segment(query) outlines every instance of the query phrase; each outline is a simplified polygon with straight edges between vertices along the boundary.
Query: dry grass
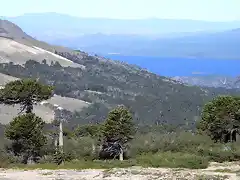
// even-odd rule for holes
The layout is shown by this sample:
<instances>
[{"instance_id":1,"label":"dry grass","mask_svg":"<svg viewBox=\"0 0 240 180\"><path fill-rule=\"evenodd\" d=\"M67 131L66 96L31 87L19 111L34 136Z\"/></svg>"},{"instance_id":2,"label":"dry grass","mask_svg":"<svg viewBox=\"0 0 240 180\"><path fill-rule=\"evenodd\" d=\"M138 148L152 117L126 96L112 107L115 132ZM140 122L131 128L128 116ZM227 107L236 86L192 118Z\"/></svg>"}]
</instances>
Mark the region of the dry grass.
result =
<instances>
[{"instance_id":1,"label":"dry grass","mask_svg":"<svg viewBox=\"0 0 240 180\"><path fill-rule=\"evenodd\" d=\"M18 78L11 76L0 73L0 86L3 86L9 82L12 81L19 79L20 78Z\"/></svg>"},{"instance_id":2,"label":"dry grass","mask_svg":"<svg viewBox=\"0 0 240 180\"><path fill-rule=\"evenodd\" d=\"M67 110L71 111L72 112L77 111L75 110L79 111L83 108L89 106L90 103L80 100L72 98L58 96L57 95L48 100L48 102L53 105L56 104L62 107ZM0 105L0 123L3 124L8 124L12 119L18 115L20 107L19 105L14 106L8 106ZM52 109L46 106L42 105L35 105L34 110L34 111L38 116L42 117L44 121L48 123L52 121L54 117L54 113ZM0 73L0 87L2 87L7 83L11 81L17 80L18 78L10 76Z\"/></svg>"},{"instance_id":3,"label":"dry grass","mask_svg":"<svg viewBox=\"0 0 240 180\"><path fill-rule=\"evenodd\" d=\"M47 101L52 104L57 104L67 110L68 110L72 112L81 110L81 109L90 105L91 104L85 101L80 100L72 98L59 96L57 95L53 96L50 100Z\"/></svg>"},{"instance_id":4,"label":"dry grass","mask_svg":"<svg viewBox=\"0 0 240 180\"><path fill-rule=\"evenodd\" d=\"M42 62L43 59L46 59L47 63L51 65L51 61L55 62L57 61L63 66L68 67L66 66L85 68L85 66L75 63L69 60L44 49L36 46L26 45L15 41L11 39L0 37L0 63L5 63L14 62L12 63L23 65L24 63L30 59L34 59L35 61Z\"/></svg>"}]
</instances>

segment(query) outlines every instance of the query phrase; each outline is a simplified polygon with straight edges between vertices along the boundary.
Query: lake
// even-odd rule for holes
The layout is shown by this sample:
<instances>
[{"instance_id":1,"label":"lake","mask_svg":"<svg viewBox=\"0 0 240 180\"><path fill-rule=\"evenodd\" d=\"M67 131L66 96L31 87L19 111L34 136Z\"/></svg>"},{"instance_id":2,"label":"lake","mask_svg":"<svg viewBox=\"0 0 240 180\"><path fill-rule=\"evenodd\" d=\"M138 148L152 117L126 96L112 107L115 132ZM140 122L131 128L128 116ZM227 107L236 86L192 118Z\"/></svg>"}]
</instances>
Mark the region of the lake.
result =
<instances>
[{"instance_id":1,"label":"lake","mask_svg":"<svg viewBox=\"0 0 240 180\"><path fill-rule=\"evenodd\" d=\"M154 73L165 76L189 76L198 74L207 75L213 75L236 76L240 76L240 60L225 60L219 59L185 58L172 58L154 57L132 56L110 55L106 55L104 56L113 60L119 60L130 64L134 64L146 69Z\"/></svg>"}]
</instances>

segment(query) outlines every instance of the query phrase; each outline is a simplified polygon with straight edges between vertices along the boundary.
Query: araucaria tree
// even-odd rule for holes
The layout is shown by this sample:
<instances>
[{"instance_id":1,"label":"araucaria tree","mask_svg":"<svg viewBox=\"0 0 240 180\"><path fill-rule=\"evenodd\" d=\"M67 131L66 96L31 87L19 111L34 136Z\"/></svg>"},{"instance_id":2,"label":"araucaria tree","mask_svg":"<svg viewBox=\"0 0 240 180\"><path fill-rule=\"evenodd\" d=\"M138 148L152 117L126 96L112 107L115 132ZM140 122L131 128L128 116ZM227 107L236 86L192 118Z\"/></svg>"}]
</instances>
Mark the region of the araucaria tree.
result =
<instances>
[{"instance_id":1,"label":"araucaria tree","mask_svg":"<svg viewBox=\"0 0 240 180\"><path fill-rule=\"evenodd\" d=\"M236 133L239 132L240 124L240 97L226 96L218 96L210 102L205 105L202 112L202 117L200 122L198 126L198 129L202 132L207 133L213 140L218 141L226 142L234 140L233 133L236 137Z\"/></svg>"},{"instance_id":2,"label":"araucaria tree","mask_svg":"<svg viewBox=\"0 0 240 180\"><path fill-rule=\"evenodd\" d=\"M40 84L38 81L29 79L24 79L26 80L18 80L10 82L7 84L5 86L0 92L0 103L2 103L6 105L11 105L20 104L21 106L21 112L25 111L27 113L31 113L33 109L33 105L44 100L46 100L50 98L51 97L53 88L51 86L45 85Z\"/></svg>"},{"instance_id":3,"label":"araucaria tree","mask_svg":"<svg viewBox=\"0 0 240 180\"><path fill-rule=\"evenodd\" d=\"M11 147L10 148L11 152L13 152L15 156L21 156L22 158L23 163L27 163L27 162L31 157L33 161L35 161L37 157L41 156L41 151L47 140L43 132L44 124L43 120L39 117L32 113L27 113L14 118L13 120L7 127L5 132L5 136L10 140L12 141Z\"/></svg>"},{"instance_id":4,"label":"araucaria tree","mask_svg":"<svg viewBox=\"0 0 240 180\"><path fill-rule=\"evenodd\" d=\"M25 114L19 116L14 118L13 120L7 128L5 132L5 136L12 141L11 147L9 150L14 153L14 155L23 157L23 162L26 163L30 157L33 161L36 157L40 156L41 148L46 142L46 138L43 133L44 122L41 118L36 116L33 112L33 105L38 103L51 97L53 88L50 86L40 84L38 81L34 80L27 79L25 80L18 80L7 83L4 88L0 90L0 103L7 105L14 105L19 104L21 107L21 112L25 112Z\"/></svg>"},{"instance_id":5,"label":"araucaria tree","mask_svg":"<svg viewBox=\"0 0 240 180\"><path fill-rule=\"evenodd\" d=\"M122 105L121 105L110 111L106 120L102 128L103 136L106 144L107 143L111 143L114 145L109 148L107 144L106 147L107 149L111 149L111 147L116 149L117 153L116 153L119 156L120 160L123 160L124 147L128 141L132 139L132 135L133 136L135 131L133 121L132 115L126 107ZM119 149L119 153L118 151L117 149ZM114 152L112 152L112 153L116 154Z\"/></svg>"}]
</instances>

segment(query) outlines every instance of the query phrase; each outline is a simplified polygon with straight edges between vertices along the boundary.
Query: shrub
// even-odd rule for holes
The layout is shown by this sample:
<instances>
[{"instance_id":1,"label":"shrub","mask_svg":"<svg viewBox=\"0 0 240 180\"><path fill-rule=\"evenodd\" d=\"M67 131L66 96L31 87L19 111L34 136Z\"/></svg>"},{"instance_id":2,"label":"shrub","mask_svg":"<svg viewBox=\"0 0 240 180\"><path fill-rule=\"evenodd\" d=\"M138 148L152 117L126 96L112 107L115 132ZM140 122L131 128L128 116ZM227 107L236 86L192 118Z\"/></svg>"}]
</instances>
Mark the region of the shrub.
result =
<instances>
[{"instance_id":1,"label":"shrub","mask_svg":"<svg viewBox=\"0 0 240 180\"><path fill-rule=\"evenodd\" d=\"M10 161L6 153L2 150L0 150L0 168L4 168L8 167L11 162Z\"/></svg>"},{"instance_id":2,"label":"shrub","mask_svg":"<svg viewBox=\"0 0 240 180\"><path fill-rule=\"evenodd\" d=\"M137 156L136 160L139 165L147 167L151 166L152 167L160 167L179 168L189 168L193 169L206 168L208 165L208 159L201 156L183 153L179 153L165 152L162 153L160 152L154 154L150 153Z\"/></svg>"}]
</instances>

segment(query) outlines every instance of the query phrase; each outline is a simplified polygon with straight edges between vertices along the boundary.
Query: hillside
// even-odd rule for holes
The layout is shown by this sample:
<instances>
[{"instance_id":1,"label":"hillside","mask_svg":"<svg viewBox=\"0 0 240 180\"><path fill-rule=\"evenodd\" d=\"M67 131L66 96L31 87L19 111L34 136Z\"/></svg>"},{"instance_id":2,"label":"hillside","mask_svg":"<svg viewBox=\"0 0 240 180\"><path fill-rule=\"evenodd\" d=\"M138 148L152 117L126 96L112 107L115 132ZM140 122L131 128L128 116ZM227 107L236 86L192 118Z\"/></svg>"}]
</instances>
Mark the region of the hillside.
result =
<instances>
[{"instance_id":1,"label":"hillside","mask_svg":"<svg viewBox=\"0 0 240 180\"><path fill-rule=\"evenodd\" d=\"M62 65L64 66L79 67L84 68L84 67L78 64L74 63L67 59L59 56L53 53L55 49L67 51L69 49L63 47L51 46L46 43L39 41L36 40L22 31L19 27L12 23L8 21L0 19L0 59L2 63L6 63L13 62L17 64L23 64L25 63L27 59L33 59L40 62L44 59L46 59L47 63L50 64L57 61Z\"/></svg>"},{"instance_id":2,"label":"hillside","mask_svg":"<svg viewBox=\"0 0 240 180\"><path fill-rule=\"evenodd\" d=\"M47 43L35 40L35 39L23 32L21 28L10 22L5 20L0 20L0 63L12 63L21 65L25 64L27 60L32 59L36 61L41 62L45 59L50 66L51 63L58 62L63 66L67 67L69 66L74 67L85 68L84 66L73 62L67 59L62 57L55 54L54 53L55 50L71 51L67 48L61 47L48 45ZM52 105L57 104L61 106L67 110L73 112L82 108L90 104L83 101L59 96L55 96L47 102ZM5 124L9 122L12 118L16 116L19 111L19 106L12 107L0 105L1 111L0 115L1 123ZM46 122L50 122L54 117L54 112L52 106L40 105L36 105L35 113L43 118ZM0 73L0 86L3 87L8 81L16 80L18 76L11 76Z\"/></svg>"},{"instance_id":3,"label":"hillside","mask_svg":"<svg viewBox=\"0 0 240 180\"><path fill-rule=\"evenodd\" d=\"M53 109L54 104L56 104L64 108L66 111L73 112L76 110L80 110L84 107L86 107L90 104L87 102L75 99L54 95L52 98L45 102L39 103L41 104L34 105L34 113L43 118L44 121L49 123L50 122L54 119L54 107ZM0 104L0 122L1 124L5 124L9 123L12 119L18 115L20 107L19 105L14 106L7 106ZM5 84L11 81L17 80L18 78L4 74L0 73L0 87L4 87Z\"/></svg>"},{"instance_id":4,"label":"hillside","mask_svg":"<svg viewBox=\"0 0 240 180\"><path fill-rule=\"evenodd\" d=\"M46 46L52 48L56 56L68 59L74 66L68 67L60 62L49 63L33 57L29 60L28 56L24 56L21 64L17 58L11 59L12 63L1 60L0 69L0 73L19 78L39 78L40 82L55 86L55 93L58 97L57 102L53 100L52 104L57 103L65 107L66 111L65 115L71 125L82 123L94 123L101 122L106 116L109 110L119 104L123 104L130 108L134 116L134 119L137 124L156 124L163 123L179 125L181 124L190 126L194 125L200 114L202 105L207 101L218 94L235 93L240 93L234 90L216 89L210 88L206 89L202 89L198 87L183 85L174 80L164 77L156 75L138 67L126 64L121 62L109 60L96 56L91 56L80 51L78 52L67 49L65 50L48 45ZM5 46L9 47L13 41L5 41ZM4 49L3 54L12 55L8 50ZM29 43L40 43L35 40L29 40ZM59 98L59 96L68 97L69 103L67 103L66 98ZM44 48L42 45L40 48ZM74 109L68 109L69 107Z\"/></svg>"},{"instance_id":5,"label":"hillside","mask_svg":"<svg viewBox=\"0 0 240 180\"><path fill-rule=\"evenodd\" d=\"M206 87L215 87L232 88L240 88L240 84L238 83L237 82L237 78L235 77L226 76L214 75L195 75L190 76L176 76L171 79L173 79L178 81L182 83L186 83L186 84L199 86Z\"/></svg>"}]
</instances>

